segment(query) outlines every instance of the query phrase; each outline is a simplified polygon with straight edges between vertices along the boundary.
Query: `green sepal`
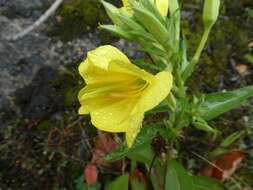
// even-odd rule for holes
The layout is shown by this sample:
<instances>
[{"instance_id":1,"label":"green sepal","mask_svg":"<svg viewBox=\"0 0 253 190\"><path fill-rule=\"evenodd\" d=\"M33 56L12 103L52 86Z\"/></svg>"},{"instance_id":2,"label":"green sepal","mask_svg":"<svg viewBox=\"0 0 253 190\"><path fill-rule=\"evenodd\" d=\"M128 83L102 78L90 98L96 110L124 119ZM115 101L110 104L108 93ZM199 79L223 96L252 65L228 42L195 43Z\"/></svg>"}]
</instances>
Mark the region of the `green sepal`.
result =
<instances>
[{"instance_id":1,"label":"green sepal","mask_svg":"<svg viewBox=\"0 0 253 190\"><path fill-rule=\"evenodd\" d=\"M107 13L107 14L112 21L115 25L120 25L118 26L122 25L122 23L118 17L119 12L120 14L120 9L111 4L106 2L106 1L101 0L101 2L103 5Z\"/></svg>"},{"instance_id":2,"label":"green sepal","mask_svg":"<svg viewBox=\"0 0 253 190\"><path fill-rule=\"evenodd\" d=\"M193 117L192 122L193 126L198 129L204 131L214 133L216 134L217 132L218 131L214 129L210 126L208 124L204 119L197 117Z\"/></svg>"},{"instance_id":3,"label":"green sepal","mask_svg":"<svg viewBox=\"0 0 253 190\"><path fill-rule=\"evenodd\" d=\"M167 30L165 26L152 14L146 9L141 7L133 7L134 11L134 17L145 27L160 44L166 49L170 49L170 47L168 43L170 35Z\"/></svg>"},{"instance_id":4,"label":"green sepal","mask_svg":"<svg viewBox=\"0 0 253 190\"><path fill-rule=\"evenodd\" d=\"M115 36L123 38L129 40L133 40L133 36L124 30L120 27L115 25L101 25L100 24L99 29L105 30L115 35Z\"/></svg>"}]
</instances>

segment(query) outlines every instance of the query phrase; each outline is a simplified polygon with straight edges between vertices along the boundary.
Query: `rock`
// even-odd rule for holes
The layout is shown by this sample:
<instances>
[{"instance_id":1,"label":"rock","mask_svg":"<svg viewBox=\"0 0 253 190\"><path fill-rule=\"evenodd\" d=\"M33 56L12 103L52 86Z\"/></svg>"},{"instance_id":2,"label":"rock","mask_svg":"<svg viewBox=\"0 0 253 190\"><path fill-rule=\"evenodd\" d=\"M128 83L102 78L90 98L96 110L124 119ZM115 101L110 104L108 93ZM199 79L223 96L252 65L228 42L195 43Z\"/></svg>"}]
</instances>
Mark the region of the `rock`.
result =
<instances>
[{"instance_id":1,"label":"rock","mask_svg":"<svg viewBox=\"0 0 253 190\"><path fill-rule=\"evenodd\" d=\"M32 0L34 1L28 0L1 0L0 3L0 13L10 18L16 18L20 17L31 18L31 17L35 19L37 17L41 14L45 6L46 7L48 4L48 0Z\"/></svg>"},{"instance_id":2,"label":"rock","mask_svg":"<svg viewBox=\"0 0 253 190\"><path fill-rule=\"evenodd\" d=\"M40 119L45 117L59 110L61 106L65 106L61 103L65 100L63 94L59 94L51 83L56 78L57 71L48 66L47 66L40 69L36 74L34 78L30 84L24 87L17 90L14 94L15 103L20 107L20 110L23 117L29 119Z\"/></svg>"}]
</instances>

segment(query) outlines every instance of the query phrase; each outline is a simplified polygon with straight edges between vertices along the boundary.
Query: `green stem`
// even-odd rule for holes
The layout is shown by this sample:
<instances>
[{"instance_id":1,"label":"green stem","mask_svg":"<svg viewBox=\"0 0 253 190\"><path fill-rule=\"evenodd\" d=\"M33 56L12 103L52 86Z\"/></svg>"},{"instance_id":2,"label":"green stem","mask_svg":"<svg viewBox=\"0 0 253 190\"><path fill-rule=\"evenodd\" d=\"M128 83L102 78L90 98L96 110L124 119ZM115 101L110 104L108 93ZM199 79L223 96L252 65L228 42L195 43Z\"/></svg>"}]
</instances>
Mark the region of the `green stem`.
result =
<instances>
[{"instance_id":1,"label":"green stem","mask_svg":"<svg viewBox=\"0 0 253 190\"><path fill-rule=\"evenodd\" d=\"M205 30L201 40L197 50L193 58L192 57L192 62L194 62L196 64L198 62L202 52L204 48L206 43L211 30L211 27L209 27L206 29ZM194 64L193 67L195 66Z\"/></svg>"},{"instance_id":2,"label":"green stem","mask_svg":"<svg viewBox=\"0 0 253 190\"><path fill-rule=\"evenodd\" d=\"M211 30L212 26L207 26L209 27L206 27L204 32L202 36L202 38L196 51L195 54L192 59L189 65L187 66L182 75L182 77L184 81L191 75L194 70L194 69L200 58L202 52L204 48L206 43Z\"/></svg>"}]
</instances>

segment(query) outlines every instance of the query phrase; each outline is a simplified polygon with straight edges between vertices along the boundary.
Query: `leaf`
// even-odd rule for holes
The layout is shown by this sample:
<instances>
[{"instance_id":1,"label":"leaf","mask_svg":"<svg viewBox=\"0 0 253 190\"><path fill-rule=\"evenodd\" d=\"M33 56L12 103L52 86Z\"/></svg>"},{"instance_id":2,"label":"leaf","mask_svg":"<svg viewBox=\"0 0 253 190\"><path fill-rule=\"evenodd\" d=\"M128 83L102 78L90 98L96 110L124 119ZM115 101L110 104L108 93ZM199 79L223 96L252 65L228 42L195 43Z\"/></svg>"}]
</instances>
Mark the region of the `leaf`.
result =
<instances>
[{"instance_id":1,"label":"leaf","mask_svg":"<svg viewBox=\"0 0 253 190\"><path fill-rule=\"evenodd\" d=\"M122 175L117 178L107 186L106 190L128 190L128 184L129 174L126 174Z\"/></svg>"},{"instance_id":2,"label":"leaf","mask_svg":"<svg viewBox=\"0 0 253 190\"><path fill-rule=\"evenodd\" d=\"M146 189L145 185L136 180L133 180L131 183L132 190L146 190Z\"/></svg>"},{"instance_id":3,"label":"leaf","mask_svg":"<svg viewBox=\"0 0 253 190\"><path fill-rule=\"evenodd\" d=\"M234 143L236 141L243 135L245 134L245 131L237 131L230 135L226 138L225 139L221 144L221 147L227 147Z\"/></svg>"},{"instance_id":4,"label":"leaf","mask_svg":"<svg viewBox=\"0 0 253 190\"><path fill-rule=\"evenodd\" d=\"M107 14L112 21L115 25L120 25L122 24L118 16L120 12L118 8L113 5L102 0L101 1L101 2L103 5L107 13Z\"/></svg>"},{"instance_id":5,"label":"leaf","mask_svg":"<svg viewBox=\"0 0 253 190\"><path fill-rule=\"evenodd\" d=\"M168 112L169 108L168 104L167 103L165 99L164 101L163 101L157 106L153 109L147 112L147 114L152 114L164 112Z\"/></svg>"},{"instance_id":6,"label":"leaf","mask_svg":"<svg viewBox=\"0 0 253 190\"><path fill-rule=\"evenodd\" d=\"M204 101L201 106L200 111L200 117L204 119L205 120L210 120L217 117L222 114L236 108L242 104L246 102L246 100L252 96L253 96L253 86L249 86L237 90L226 92L222 92L207 94Z\"/></svg>"},{"instance_id":7,"label":"leaf","mask_svg":"<svg viewBox=\"0 0 253 190\"><path fill-rule=\"evenodd\" d=\"M193 119L192 123L194 126L196 128L203 131L210 132L215 134L218 132L210 126L209 126L207 122L201 118L193 117Z\"/></svg>"},{"instance_id":8,"label":"leaf","mask_svg":"<svg viewBox=\"0 0 253 190\"><path fill-rule=\"evenodd\" d=\"M162 69L158 67L158 66L151 63L146 62L148 61L136 60L131 61L136 65L147 71L154 73L156 73ZM140 51L140 49L135 49L135 51ZM133 50L132 48L131 50Z\"/></svg>"},{"instance_id":9,"label":"leaf","mask_svg":"<svg viewBox=\"0 0 253 190\"><path fill-rule=\"evenodd\" d=\"M152 147L151 145L147 145L145 146L141 149L138 151L134 151L128 154L128 158L130 158L132 160L151 165L154 155L154 150L153 152Z\"/></svg>"},{"instance_id":10,"label":"leaf","mask_svg":"<svg viewBox=\"0 0 253 190\"><path fill-rule=\"evenodd\" d=\"M99 190L101 189L101 185L100 183L96 183L91 185L89 185L85 183L84 182L85 179L83 175L80 175L75 181L75 190Z\"/></svg>"},{"instance_id":11,"label":"leaf","mask_svg":"<svg viewBox=\"0 0 253 190\"><path fill-rule=\"evenodd\" d=\"M249 17L253 17L253 9L249 9L248 12L247 12Z\"/></svg>"},{"instance_id":12,"label":"leaf","mask_svg":"<svg viewBox=\"0 0 253 190\"><path fill-rule=\"evenodd\" d=\"M195 190L225 190L225 189L222 184L215 180L208 177L202 176L192 176L192 179L194 184Z\"/></svg>"},{"instance_id":13,"label":"leaf","mask_svg":"<svg viewBox=\"0 0 253 190\"><path fill-rule=\"evenodd\" d=\"M146 32L144 28L132 19L128 14L122 14L124 13L120 14L119 13L119 17L124 24L133 31L135 31L139 33L141 33L144 35L142 36L146 36L150 38L148 39L152 39L152 36L148 33Z\"/></svg>"},{"instance_id":14,"label":"leaf","mask_svg":"<svg viewBox=\"0 0 253 190\"><path fill-rule=\"evenodd\" d=\"M101 25L100 24L99 29L102 29L112 33L113 34L117 36L128 40L132 40L133 36L124 30L120 27L115 25Z\"/></svg>"},{"instance_id":15,"label":"leaf","mask_svg":"<svg viewBox=\"0 0 253 190\"><path fill-rule=\"evenodd\" d=\"M182 166L182 165L175 161L175 160L171 160L168 162L167 169L165 179L165 189L172 190L195 190L192 178L185 170Z\"/></svg>"},{"instance_id":16,"label":"leaf","mask_svg":"<svg viewBox=\"0 0 253 190\"><path fill-rule=\"evenodd\" d=\"M142 172L137 169L135 169L132 173L130 177L131 187L132 190L146 190L147 188L147 183L145 178Z\"/></svg>"},{"instance_id":17,"label":"leaf","mask_svg":"<svg viewBox=\"0 0 253 190\"><path fill-rule=\"evenodd\" d=\"M252 64L253 64L253 55L249 54L247 54L243 57ZM253 10L252 9L252 11L253 11Z\"/></svg>"},{"instance_id":18,"label":"leaf","mask_svg":"<svg viewBox=\"0 0 253 190\"><path fill-rule=\"evenodd\" d=\"M142 128L135 141L131 148L129 149L125 142L122 144L111 153L103 157L103 159L110 162L115 161L127 156L132 153L135 152L137 152L142 149L149 144L150 144L151 140L155 137L157 133L160 133L162 136L166 134L167 136L171 135L172 134L167 134L168 133L164 127L160 124L152 124L154 125L149 125L147 126Z\"/></svg>"},{"instance_id":19,"label":"leaf","mask_svg":"<svg viewBox=\"0 0 253 190\"><path fill-rule=\"evenodd\" d=\"M165 26L151 13L146 9L141 7L134 7L134 17L148 30L159 43L165 47L165 49L170 49L168 42L170 37L170 32L169 34Z\"/></svg>"},{"instance_id":20,"label":"leaf","mask_svg":"<svg viewBox=\"0 0 253 190\"><path fill-rule=\"evenodd\" d=\"M203 168L200 173L201 173L201 175L210 177L215 178L220 181L223 181L229 178L235 171L238 167L239 165L245 157L245 152L241 151L233 151L221 155L216 159L212 162L212 165L208 165Z\"/></svg>"}]
</instances>

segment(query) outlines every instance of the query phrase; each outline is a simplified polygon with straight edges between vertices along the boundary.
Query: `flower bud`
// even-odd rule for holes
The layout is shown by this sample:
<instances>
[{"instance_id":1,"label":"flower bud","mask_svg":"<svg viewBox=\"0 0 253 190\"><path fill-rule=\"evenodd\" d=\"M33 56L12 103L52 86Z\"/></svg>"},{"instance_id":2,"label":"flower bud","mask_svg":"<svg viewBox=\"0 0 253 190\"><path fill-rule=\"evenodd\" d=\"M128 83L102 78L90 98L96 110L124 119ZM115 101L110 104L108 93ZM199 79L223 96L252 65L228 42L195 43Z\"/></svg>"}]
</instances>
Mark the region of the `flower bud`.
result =
<instances>
[{"instance_id":1,"label":"flower bud","mask_svg":"<svg viewBox=\"0 0 253 190\"><path fill-rule=\"evenodd\" d=\"M204 6L203 19L205 26L206 27L212 27L217 20L219 14L220 0L205 0Z\"/></svg>"},{"instance_id":2,"label":"flower bud","mask_svg":"<svg viewBox=\"0 0 253 190\"><path fill-rule=\"evenodd\" d=\"M155 3L157 8L161 14L163 16L167 16L169 7L169 0L156 0Z\"/></svg>"}]
</instances>

